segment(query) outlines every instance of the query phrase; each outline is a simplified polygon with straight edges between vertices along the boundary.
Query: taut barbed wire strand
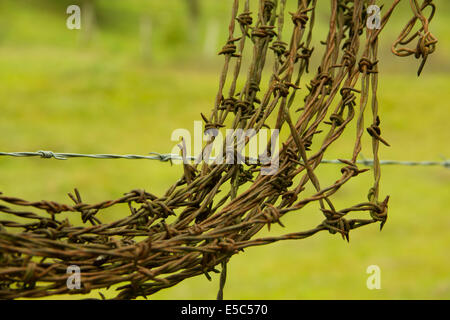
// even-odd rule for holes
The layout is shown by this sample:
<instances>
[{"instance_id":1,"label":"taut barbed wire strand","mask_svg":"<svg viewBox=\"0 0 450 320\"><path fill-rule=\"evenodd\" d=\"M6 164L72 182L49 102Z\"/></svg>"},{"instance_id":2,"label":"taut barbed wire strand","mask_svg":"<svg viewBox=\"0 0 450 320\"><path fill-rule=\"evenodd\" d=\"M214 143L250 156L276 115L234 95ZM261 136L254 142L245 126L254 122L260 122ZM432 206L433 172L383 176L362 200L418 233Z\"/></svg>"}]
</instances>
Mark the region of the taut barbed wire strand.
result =
<instances>
[{"instance_id":1,"label":"taut barbed wire strand","mask_svg":"<svg viewBox=\"0 0 450 320\"><path fill-rule=\"evenodd\" d=\"M121 154L91 154L69 153L61 153L50 151L38 151L36 152L0 152L0 156L17 157L39 157L45 159L67 160L73 158L80 158L103 159L112 160L117 159L140 160L155 160L163 162L169 162L172 160L183 160L182 156L175 154L163 154L155 152L150 152L149 155ZM450 168L450 160L434 161L394 160L380 160L380 165L418 166L441 166L446 168ZM372 166L374 163L374 159L363 159L355 161L356 163L368 166ZM343 162L338 159L322 159L320 162L324 164L342 164ZM197 157L186 155L185 158L189 160L194 161ZM215 157L211 157L210 160L214 161Z\"/></svg>"}]
</instances>

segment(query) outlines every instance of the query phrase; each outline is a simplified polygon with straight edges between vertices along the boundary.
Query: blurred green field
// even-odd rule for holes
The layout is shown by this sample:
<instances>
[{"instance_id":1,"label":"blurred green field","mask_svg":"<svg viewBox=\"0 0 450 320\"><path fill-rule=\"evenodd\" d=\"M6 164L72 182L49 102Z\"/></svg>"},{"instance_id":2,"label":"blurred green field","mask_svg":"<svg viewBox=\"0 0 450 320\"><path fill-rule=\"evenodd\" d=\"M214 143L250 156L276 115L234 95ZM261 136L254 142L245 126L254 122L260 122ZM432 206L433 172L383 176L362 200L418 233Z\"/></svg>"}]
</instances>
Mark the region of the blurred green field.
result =
<instances>
[{"instance_id":1,"label":"blurred green field","mask_svg":"<svg viewBox=\"0 0 450 320\"><path fill-rule=\"evenodd\" d=\"M1 100L0 152L50 150L60 152L142 154L153 152L169 153L176 143L170 140L172 130L179 128L193 129L193 120L199 120L200 112L208 113L214 102L222 57L203 57L201 51L203 35L193 45L183 28L187 20L182 1L168 0L166 8L157 1L147 1L143 8L136 1L118 2L98 1L98 28L89 44L80 41L80 31L66 30L64 1L2 1L0 8L0 93ZM225 290L225 299L450 299L450 170L442 167L410 167L384 166L382 173L381 195L391 195L388 222L380 234L377 224L353 231L349 244L336 235L322 233L305 240L279 243L248 249L232 258L228 268L228 279ZM449 105L450 97L450 30L450 5L446 1L431 27L440 41L438 50L431 58L421 78L416 77L418 62L412 58L402 59L391 57L389 44L410 12L401 11L381 43L380 81L379 96L383 135L391 144L390 148L382 147L380 154L382 159L409 160L439 160L450 155ZM92 203L118 197L131 189L144 189L160 195L181 175L182 167L164 163L135 160L97 160L75 159L68 161L0 158L0 191L7 195L36 200L46 199L69 203L68 193L77 186L86 202ZM212 283L203 277L189 279L150 298L156 299L214 299L218 288L218 275ZM287 228L273 227L271 234L293 232L318 225L323 217L316 207L309 207L289 215L282 219ZM212 16L219 22L219 47L225 37L229 11L222 1L202 1L203 16L198 28L205 31ZM367 174L356 178L337 193L335 199L338 206L359 203L366 198L371 176ZM151 57L141 55L137 20L145 8L155 23ZM327 158L349 157L354 137L352 130L329 151ZM381 267L381 290L368 290L366 268L374 264ZM340 166L324 165L317 175L325 184L336 179ZM102 221L112 221L127 210L122 211L116 208L99 217ZM318 32L324 39L324 26ZM112 298L114 292L103 292ZM369 158L370 150L362 151Z\"/></svg>"}]
</instances>

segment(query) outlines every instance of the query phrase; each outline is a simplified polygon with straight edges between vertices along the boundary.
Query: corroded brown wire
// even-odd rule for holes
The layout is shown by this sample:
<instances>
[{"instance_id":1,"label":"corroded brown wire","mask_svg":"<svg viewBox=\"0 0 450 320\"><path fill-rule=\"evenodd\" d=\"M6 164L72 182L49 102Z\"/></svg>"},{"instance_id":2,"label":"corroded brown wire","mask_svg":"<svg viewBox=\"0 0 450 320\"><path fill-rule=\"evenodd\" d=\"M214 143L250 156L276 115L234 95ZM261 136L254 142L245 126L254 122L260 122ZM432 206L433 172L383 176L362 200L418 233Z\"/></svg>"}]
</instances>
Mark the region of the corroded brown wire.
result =
<instances>
[{"instance_id":1,"label":"corroded brown wire","mask_svg":"<svg viewBox=\"0 0 450 320\"><path fill-rule=\"evenodd\" d=\"M46 297L51 295L88 293L92 290L116 286L118 300L150 295L162 289L173 286L187 278L203 274L210 280L209 272L220 272L215 268L221 264L223 270L218 298L222 299L226 275L226 264L234 254L246 248L289 239L303 239L322 231L339 234L348 241L350 230L376 222L386 223L389 196L381 200L379 187L381 174L378 153L380 143L388 144L381 134L377 95L378 71L377 51L379 35L399 2L394 0L383 16L380 29L369 30L365 24L366 8L375 1L331 0L329 30L321 62L310 82L305 85L304 76L311 69L310 58L316 50L312 46L316 0L300 0L295 11L290 13L291 28L290 39L283 39L283 29L287 22L286 0L257 0L257 14L250 13L250 0L233 0L228 40L220 53L225 60L213 109L209 117L203 116L206 128L222 128L230 122L233 129L287 128L291 133L279 149L279 168L274 175L260 175L262 164L184 164L184 175L161 197L142 190L134 190L116 199L94 204L84 203L78 190L69 195L74 204L62 204L51 201L29 201L0 194L0 298L5 299ZM353 178L368 170L357 167L357 158L361 151L364 133L371 137L374 163L374 183L369 189L367 201L345 208L337 208L332 201L334 194ZM427 28L431 18L424 18L422 11L429 6L436 10L429 0L418 6L415 0L410 0L415 15L394 45L394 53L401 55L415 54L425 60L434 50L436 41ZM357 131L351 161L342 160L341 175L332 185L323 185L315 172L329 147L338 139L350 122L356 122ZM296 211L317 202L324 217L323 222L309 230L277 236L254 238L265 225L280 223L285 214ZM99 212L118 205L128 206L128 214L113 223L103 223L98 216ZM82 289L72 291L66 286L69 265L78 265L82 272ZM252 55L243 87L237 90L242 71L242 60L245 44L253 43ZM273 69L267 86L262 85L263 74L271 66L266 62L273 53ZM421 20L423 28L411 39L406 39L416 20ZM409 43L418 37L419 43L416 50L396 49L398 45ZM84 225L74 225L69 218L58 218L63 213L80 216ZM364 116L371 107L371 124L366 128ZM308 90L303 101L298 101L297 90ZM273 114L276 120L271 126L268 117ZM359 218L348 216L359 211ZM238 24L240 35L235 35Z\"/></svg>"}]
</instances>

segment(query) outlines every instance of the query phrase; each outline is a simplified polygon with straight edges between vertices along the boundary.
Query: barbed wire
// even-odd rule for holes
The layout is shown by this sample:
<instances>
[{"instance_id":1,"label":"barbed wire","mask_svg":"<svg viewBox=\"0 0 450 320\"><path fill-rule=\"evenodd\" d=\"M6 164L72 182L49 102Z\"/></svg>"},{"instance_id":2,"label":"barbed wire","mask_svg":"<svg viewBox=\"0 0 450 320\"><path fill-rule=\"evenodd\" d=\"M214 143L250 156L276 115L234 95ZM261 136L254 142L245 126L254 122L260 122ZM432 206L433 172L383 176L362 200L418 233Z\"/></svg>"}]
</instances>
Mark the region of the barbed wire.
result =
<instances>
[{"instance_id":1,"label":"barbed wire","mask_svg":"<svg viewBox=\"0 0 450 320\"><path fill-rule=\"evenodd\" d=\"M366 28L367 4L374 4L376 0L364 1L335 0L330 2L329 29L323 50L314 50L313 43L318 0L299 1L291 15L289 31L284 28L288 0L246 0L242 8L240 0L233 0L227 41L220 53L224 59L214 106L209 115L202 114L205 129L252 129L258 132L264 127L290 130L284 141L280 141L279 166L274 174L266 175L256 172L266 167L261 162L248 169L238 165L183 165L183 174L160 197L141 189L132 190L118 197L93 204L85 202L77 189L68 194L73 203L69 204L50 200L32 201L0 194L0 299L35 298L65 294L87 294L93 290L115 288L118 292L115 299L130 299L149 296L159 291L176 285L186 279L202 275L211 280L211 273L221 273L218 299L222 299L230 258L247 248L269 244L279 241L306 239L321 232L327 232L348 241L353 230L376 223L382 229L388 218L389 197L380 190L381 172L378 154L380 145L389 145L382 134L378 105L378 38L400 1L396 0L386 9L379 29ZM422 61L420 71L434 49L435 41L428 28L436 9L431 0L423 0L420 8L416 0L410 0L413 16L398 38L394 54L402 56L412 55ZM338 178L325 182L316 175L317 163L354 124L356 128L354 146L342 151L352 156L350 160L337 160L345 164ZM363 164L373 164L373 182L369 182L367 196L358 203L344 207L334 202L340 189L365 170L355 165L358 160ZM323 220L296 232L261 236L261 230L274 224L284 225L281 219L291 213L296 215L312 204L318 205ZM14 153L5 155L65 159L80 157L107 159L146 159L168 161L181 157L154 153L144 156L124 155L84 155L41 151L36 153ZM83 274L79 289L73 290L67 286L70 275L67 268L77 264ZM371 136L373 161L361 158L366 132ZM105 222L106 209L120 206L124 213L117 220ZM294 105L300 86L308 88L302 104ZM183 156L188 154L184 140L180 148ZM432 14L427 18L422 12L430 6ZM281 265L272 276L283 274ZM325 137L319 141L314 136L322 132ZM371 115L371 124L366 129L367 115ZM305 78L310 71L312 80L307 83ZM422 25L421 29L414 28L418 20ZM269 84L264 84L268 68ZM235 149L239 141L234 141L231 146ZM310 156L311 146L316 152Z\"/></svg>"},{"instance_id":2,"label":"barbed wire","mask_svg":"<svg viewBox=\"0 0 450 320\"><path fill-rule=\"evenodd\" d=\"M111 159L109 160L117 159L140 160L157 160L163 162L169 162L173 160L183 160L182 156L175 154L163 154L155 152L148 153L150 155L118 154L91 154L69 153L59 153L51 151L43 151L41 150L36 152L0 152L0 156L19 157L39 157L45 159L67 160L73 158ZM414 161L406 160L408 161L390 160L380 160L381 165L419 166L441 166L446 168L450 168L450 160L434 161ZM372 166L374 162L373 159L366 159L357 160L357 163L367 166ZM329 164L342 164L342 161L335 159L323 159L320 163ZM193 156L186 156L186 159L194 161L197 158ZM215 158L211 156L210 160L215 160Z\"/></svg>"}]
</instances>

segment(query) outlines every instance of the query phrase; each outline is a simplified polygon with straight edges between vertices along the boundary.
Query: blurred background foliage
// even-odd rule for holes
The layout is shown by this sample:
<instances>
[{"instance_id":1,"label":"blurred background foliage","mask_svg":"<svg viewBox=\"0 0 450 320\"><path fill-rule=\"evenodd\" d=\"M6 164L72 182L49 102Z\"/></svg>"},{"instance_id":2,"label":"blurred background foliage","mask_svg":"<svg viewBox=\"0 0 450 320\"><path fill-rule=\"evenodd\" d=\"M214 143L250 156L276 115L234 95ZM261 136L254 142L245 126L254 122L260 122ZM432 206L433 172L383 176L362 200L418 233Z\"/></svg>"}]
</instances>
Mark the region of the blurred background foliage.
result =
<instances>
[{"instance_id":1,"label":"blurred background foliage","mask_svg":"<svg viewBox=\"0 0 450 320\"><path fill-rule=\"evenodd\" d=\"M179 128L193 129L193 120L200 120L199 112L208 113L214 101L223 57L216 55L226 40L231 6L231 0L1 0L0 5L0 93L1 100L0 151L26 151L49 150L61 152L143 154L154 151L169 153L176 143L170 140L172 130ZM233 299L405 299L450 298L450 234L450 171L445 168L383 167L382 193L391 195L389 220L381 234L376 225L354 231L348 245L337 236L323 233L309 239L249 249L231 259L224 298ZM438 160L442 157L450 157L449 108L450 58L450 2L437 0L438 11L430 29L439 40L438 49L430 58L421 78L415 75L420 62L411 57L401 59L390 54L391 44L412 14L408 2L404 0L380 37L380 86L379 95L383 134L393 147L381 149L381 158L401 160ZM76 187L80 189L85 201L91 203L118 197L123 193L139 187L161 195L181 174L183 168L166 163L122 160L109 161L78 159L68 161L0 158L0 191L7 195L37 200L44 199L70 203L66 194ZM218 285L218 275L212 283L201 277L190 279L152 297L158 299L214 299ZM271 234L296 231L314 226L322 220L318 208L310 207L282 218L286 228L272 228ZM372 178L367 174L357 178L336 194L336 204L347 205L364 201ZM316 57L311 61L315 69L328 29L329 1L319 1L314 41ZM349 128L347 134L328 152L328 158L349 158L355 131ZM66 7L72 3L82 7L82 30L66 29ZM367 290L365 269L372 264L381 266L382 290ZM326 165L317 173L324 183L335 181L339 174L339 166ZM125 206L122 210L115 208L99 219L110 222L127 212ZM112 290L103 292L109 297L115 296ZM291 9L295 1L287 1ZM370 151L362 151L370 159Z\"/></svg>"}]
</instances>

